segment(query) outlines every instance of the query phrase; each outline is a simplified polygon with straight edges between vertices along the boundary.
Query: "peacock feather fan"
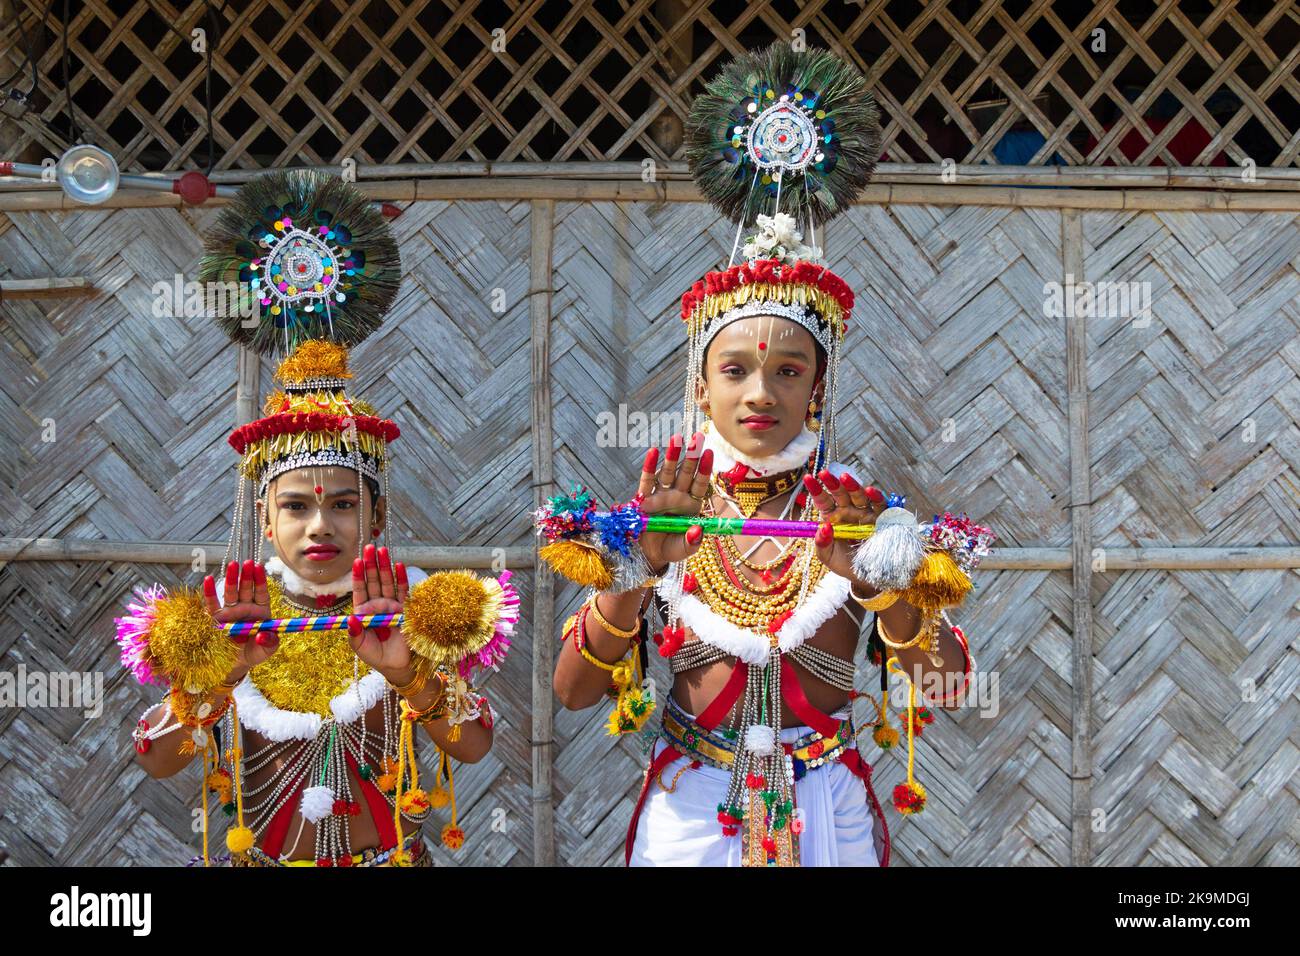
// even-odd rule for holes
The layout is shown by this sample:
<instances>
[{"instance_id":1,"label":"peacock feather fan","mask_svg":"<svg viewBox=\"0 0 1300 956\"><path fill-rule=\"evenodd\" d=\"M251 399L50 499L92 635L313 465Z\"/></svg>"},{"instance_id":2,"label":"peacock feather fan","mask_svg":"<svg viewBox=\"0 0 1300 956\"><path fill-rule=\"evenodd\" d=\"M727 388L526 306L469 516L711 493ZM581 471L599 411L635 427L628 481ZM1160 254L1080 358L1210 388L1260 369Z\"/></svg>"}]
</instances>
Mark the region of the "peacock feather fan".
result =
<instances>
[{"instance_id":1,"label":"peacock feather fan","mask_svg":"<svg viewBox=\"0 0 1300 956\"><path fill-rule=\"evenodd\" d=\"M207 238L197 277L203 283L237 283L259 308L257 321L251 323L232 308L216 318L230 339L264 354L290 354L300 342L326 338L346 347L357 344L378 328L396 298L401 274L399 249L385 218L366 195L337 176L311 171L271 171L248 182L221 212Z\"/></svg>"},{"instance_id":2,"label":"peacock feather fan","mask_svg":"<svg viewBox=\"0 0 1300 956\"><path fill-rule=\"evenodd\" d=\"M686 129L687 157L692 174L704 197L730 220L752 223L759 213L774 214L791 208L808 212L819 225L843 212L869 181L882 148L879 111L861 71L838 56L824 49L793 51L788 43L778 42L762 50L747 53L732 59L694 100ZM783 209L774 208L778 197Z\"/></svg>"}]
</instances>

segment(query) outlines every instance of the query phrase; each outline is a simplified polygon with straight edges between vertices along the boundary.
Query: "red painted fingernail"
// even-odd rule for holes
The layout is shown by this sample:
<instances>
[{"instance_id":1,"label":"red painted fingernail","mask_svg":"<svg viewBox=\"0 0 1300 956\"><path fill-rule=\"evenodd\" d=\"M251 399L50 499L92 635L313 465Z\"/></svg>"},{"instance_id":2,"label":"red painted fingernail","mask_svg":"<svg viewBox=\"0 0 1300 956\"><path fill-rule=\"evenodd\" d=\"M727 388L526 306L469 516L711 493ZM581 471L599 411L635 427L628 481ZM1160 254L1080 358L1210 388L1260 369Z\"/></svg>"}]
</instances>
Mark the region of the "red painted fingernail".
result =
<instances>
[{"instance_id":1,"label":"red painted fingernail","mask_svg":"<svg viewBox=\"0 0 1300 956\"><path fill-rule=\"evenodd\" d=\"M267 577L265 567L261 564L257 564L254 569L255 575L255 584L259 586L265 585L267 582Z\"/></svg>"},{"instance_id":2,"label":"red painted fingernail","mask_svg":"<svg viewBox=\"0 0 1300 956\"><path fill-rule=\"evenodd\" d=\"M884 501L884 496L882 492L873 486L867 486L864 491L868 498L874 502L879 503Z\"/></svg>"},{"instance_id":3,"label":"red painted fingernail","mask_svg":"<svg viewBox=\"0 0 1300 956\"><path fill-rule=\"evenodd\" d=\"M698 468L699 472L706 475L710 475L713 464L714 452L712 448L707 448L701 455Z\"/></svg>"},{"instance_id":4,"label":"red painted fingernail","mask_svg":"<svg viewBox=\"0 0 1300 956\"><path fill-rule=\"evenodd\" d=\"M643 464L643 471L654 471L657 464L659 451L657 447L649 449L645 456Z\"/></svg>"},{"instance_id":5,"label":"red painted fingernail","mask_svg":"<svg viewBox=\"0 0 1300 956\"><path fill-rule=\"evenodd\" d=\"M850 492L860 490L860 485L851 474L847 472L840 477L841 484Z\"/></svg>"},{"instance_id":6,"label":"red painted fingernail","mask_svg":"<svg viewBox=\"0 0 1300 956\"><path fill-rule=\"evenodd\" d=\"M828 522L823 522L819 526L815 536L816 544L820 547L826 546L831 540L833 536L833 532L831 526Z\"/></svg>"},{"instance_id":7,"label":"red painted fingernail","mask_svg":"<svg viewBox=\"0 0 1300 956\"><path fill-rule=\"evenodd\" d=\"M231 640L240 645L247 643L249 639L249 635L246 634L238 635L231 634Z\"/></svg>"},{"instance_id":8,"label":"red painted fingernail","mask_svg":"<svg viewBox=\"0 0 1300 956\"><path fill-rule=\"evenodd\" d=\"M388 547L384 546L379 548L379 562L382 567L386 569L391 569L391 565Z\"/></svg>"},{"instance_id":9,"label":"red painted fingernail","mask_svg":"<svg viewBox=\"0 0 1300 956\"><path fill-rule=\"evenodd\" d=\"M670 438L667 450L667 459L670 461L676 461L680 455L682 439L680 435L674 434Z\"/></svg>"},{"instance_id":10,"label":"red painted fingernail","mask_svg":"<svg viewBox=\"0 0 1300 956\"><path fill-rule=\"evenodd\" d=\"M210 574L203 579L203 590L205 595L212 597L216 597L216 587L214 578Z\"/></svg>"},{"instance_id":11,"label":"red painted fingernail","mask_svg":"<svg viewBox=\"0 0 1300 956\"><path fill-rule=\"evenodd\" d=\"M805 486L809 492L815 495L820 494L821 488L816 479L811 474L805 474L802 479Z\"/></svg>"},{"instance_id":12,"label":"red painted fingernail","mask_svg":"<svg viewBox=\"0 0 1300 956\"><path fill-rule=\"evenodd\" d=\"M269 635L265 632L260 632L256 635L255 642L260 646L267 646L269 639Z\"/></svg>"},{"instance_id":13,"label":"red painted fingernail","mask_svg":"<svg viewBox=\"0 0 1300 956\"><path fill-rule=\"evenodd\" d=\"M831 491L838 490L839 486L839 482L829 470L824 469L820 472L819 477L827 489Z\"/></svg>"},{"instance_id":14,"label":"red painted fingernail","mask_svg":"<svg viewBox=\"0 0 1300 956\"><path fill-rule=\"evenodd\" d=\"M363 630L359 618L354 615L349 615L347 622L349 635L353 637L359 636Z\"/></svg>"},{"instance_id":15,"label":"red painted fingernail","mask_svg":"<svg viewBox=\"0 0 1300 956\"><path fill-rule=\"evenodd\" d=\"M255 562L251 559L243 561L242 576L254 577L254 566Z\"/></svg>"},{"instance_id":16,"label":"red painted fingernail","mask_svg":"<svg viewBox=\"0 0 1300 956\"><path fill-rule=\"evenodd\" d=\"M408 583L407 571L405 566L401 561L395 564L395 572L397 583L401 585L407 585Z\"/></svg>"},{"instance_id":17,"label":"red painted fingernail","mask_svg":"<svg viewBox=\"0 0 1300 956\"><path fill-rule=\"evenodd\" d=\"M382 642L387 641L390 636L390 627L380 627L375 629L378 639Z\"/></svg>"},{"instance_id":18,"label":"red painted fingernail","mask_svg":"<svg viewBox=\"0 0 1300 956\"><path fill-rule=\"evenodd\" d=\"M691 525L686 534L686 538L687 542L693 545L701 539L703 532L702 527L698 525Z\"/></svg>"},{"instance_id":19,"label":"red painted fingernail","mask_svg":"<svg viewBox=\"0 0 1300 956\"><path fill-rule=\"evenodd\" d=\"M364 551L364 562L366 570L375 569L377 568L375 549L373 545L366 545Z\"/></svg>"},{"instance_id":20,"label":"red painted fingernail","mask_svg":"<svg viewBox=\"0 0 1300 956\"><path fill-rule=\"evenodd\" d=\"M235 561L231 561L228 565L226 571L226 579L232 583L237 582L239 570L239 562Z\"/></svg>"},{"instance_id":21,"label":"red painted fingernail","mask_svg":"<svg viewBox=\"0 0 1300 956\"><path fill-rule=\"evenodd\" d=\"M354 559L353 568L353 576L354 580L360 580L364 578L364 567L362 559L358 558Z\"/></svg>"}]
</instances>

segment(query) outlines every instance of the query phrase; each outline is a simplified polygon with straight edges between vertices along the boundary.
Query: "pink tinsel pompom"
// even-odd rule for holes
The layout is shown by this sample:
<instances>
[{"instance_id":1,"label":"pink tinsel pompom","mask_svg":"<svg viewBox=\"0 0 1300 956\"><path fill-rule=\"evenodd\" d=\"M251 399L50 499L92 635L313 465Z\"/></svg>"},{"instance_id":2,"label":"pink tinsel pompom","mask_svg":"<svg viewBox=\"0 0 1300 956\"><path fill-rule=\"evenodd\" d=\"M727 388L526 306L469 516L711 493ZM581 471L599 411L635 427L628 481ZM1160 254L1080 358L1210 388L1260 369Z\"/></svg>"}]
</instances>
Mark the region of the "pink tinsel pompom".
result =
<instances>
[{"instance_id":1,"label":"pink tinsel pompom","mask_svg":"<svg viewBox=\"0 0 1300 956\"><path fill-rule=\"evenodd\" d=\"M502 590L502 607L493 635L484 646L475 653L468 655L460 661L458 669L462 678L469 680L474 666L482 669L495 668L503 662L511 645L511 636L520 615L519 607L520 599L516 588L508 583L512 575L512 571L506 570L501 573L497 580Z\"/></svg>"},{"instance_id":2,"label":"pink tinsel pompom","mask_svg":"<svg viewBox=\"0 0 1300 956\"><path fill-rule=\"evenodd\" d=\"M170 684L163 676L154 672L149 662L148 643L149 632L154 623L156 604L166 596L165 588L156 584L147 588L137 587L135 591L138 600L127 603L128 615L115 619L117 630L117 642L121 650L121 663L143 684L151 683L166 687Z\"/></svg>"}]
</instances>

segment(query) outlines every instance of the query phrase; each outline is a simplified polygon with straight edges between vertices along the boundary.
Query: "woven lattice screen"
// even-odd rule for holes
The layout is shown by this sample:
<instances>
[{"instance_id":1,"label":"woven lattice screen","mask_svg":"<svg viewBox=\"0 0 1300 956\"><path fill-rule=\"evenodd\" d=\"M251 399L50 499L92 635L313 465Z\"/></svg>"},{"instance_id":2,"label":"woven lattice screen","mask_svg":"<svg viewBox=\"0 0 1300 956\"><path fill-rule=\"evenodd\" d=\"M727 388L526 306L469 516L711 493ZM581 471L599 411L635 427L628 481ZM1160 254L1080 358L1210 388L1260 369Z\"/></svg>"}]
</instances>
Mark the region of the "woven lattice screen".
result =
<instances>
[{"instance_id":1,"label":"woven lattice screen","mask_svg":"<svg viewBox=\"0 0 1300 956\"><path fill-rule=\"evenodd\" d=\"M1176 3L940 0L930 3L818 0L755 3L678 0L511 0L507 2L289 0L90 0L70 5L65 59L62 5L41 0L0 0L0 74L4 88L30 94L27 110L12 101L0 115L0 150L29 158L60 153L76 135L110 149L126 169L208 168L207 113L210 100L214 169L305 164L427 162L452 160L567 161L665 159L679 155L681 119L702 82L731 54L775 39L800 37L851 56L868 72L887 117L887 160L1089 165L1295 165L1300 157L1300 10L1293 1ZM210 97L207 55L192 48L195 28L211 43Z\"/></svg>"}]
</instances>

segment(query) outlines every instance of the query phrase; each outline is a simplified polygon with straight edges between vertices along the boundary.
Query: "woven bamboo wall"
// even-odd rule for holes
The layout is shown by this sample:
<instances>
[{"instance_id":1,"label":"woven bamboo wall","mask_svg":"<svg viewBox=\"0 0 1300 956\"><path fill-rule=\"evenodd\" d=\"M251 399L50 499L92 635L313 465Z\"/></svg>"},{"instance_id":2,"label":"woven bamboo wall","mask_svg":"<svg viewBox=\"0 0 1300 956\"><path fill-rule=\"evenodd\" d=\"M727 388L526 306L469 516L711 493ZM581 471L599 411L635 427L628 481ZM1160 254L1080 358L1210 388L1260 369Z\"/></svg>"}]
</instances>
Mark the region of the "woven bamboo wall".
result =
<instances>
[{"instance_id":1,"label":"woven bamboo wall","mask_svg":"<svg viewBox=\"0 0 1300 956\"><path fill-rule=\"evenodd\" d=\"M1096 545L1277 545L1300 539L1300 219L1295 214L1083 212L1081 221L1086 276L1152 282L1152 323L1098 318L1087 323L1093 533ZM1068 546L1069 433L1064 320L1043 317L1043 284L1063 277L1062 214L1055 209L862 205L829 228L834 267L860 291L841 395L842 459L860 464L861 477L907 492L920 512L955 504L996 529L1005 547ZM224 539L230 504L235 351L200 320L153 319L148 288L162 274L192 271L208 211L121 210L0 215L0 258L13 278L79 272L94 279L93 298L7 302L0 326L1 535L186 541ZM1093 573L1092 783L1090 863L1295 865L1298 839L1300 573L1289 571L1147 571ZM432 544L529 545L529 205L517 202L410 204L395 222L407 272L400 302L382 332L356 351L359 389L400 422L394 519L404 535ZM152 782L132 765L128 729L147 701L117 668L110 618L132 583L171 576L158 565L15 561L0 569L0 669L103 670L108 702L98 721L59 709L0 709L0 843L18 863L174 863L196 852L190 822L198 776ZM961 614L982 671L999 673L999 712L945 712L919 742L919 775L932 794L926 815L906 824L890 813L897 864L1064 865L1071 861L1071 579L1068 571L982 571L972 606ZM670 412L680 403L679 291L730 249L731 232L696 204L558 203L555 215L551 358L557 482L584 481L604 500L630 493L639 449L596 447L596 416L619 409ZM452 862L518 866L531 862L529 662L533 641L558 639L532 627L532 574L519 574L526 615L510 662L487 684L503 715L492 756L456 777L470 845ZM621 863L621 841L641 775L638 743L605 738L602 709L555 713L556 857L572 865ZM870 753L881 794L904 777L903 755ZM562 621L579 596L561 587L555 617ZM59 440L41 444L41 421L55 418ZM505 313L489 308L492 289L504 289Z\"/></svg>"}]
</instances>

